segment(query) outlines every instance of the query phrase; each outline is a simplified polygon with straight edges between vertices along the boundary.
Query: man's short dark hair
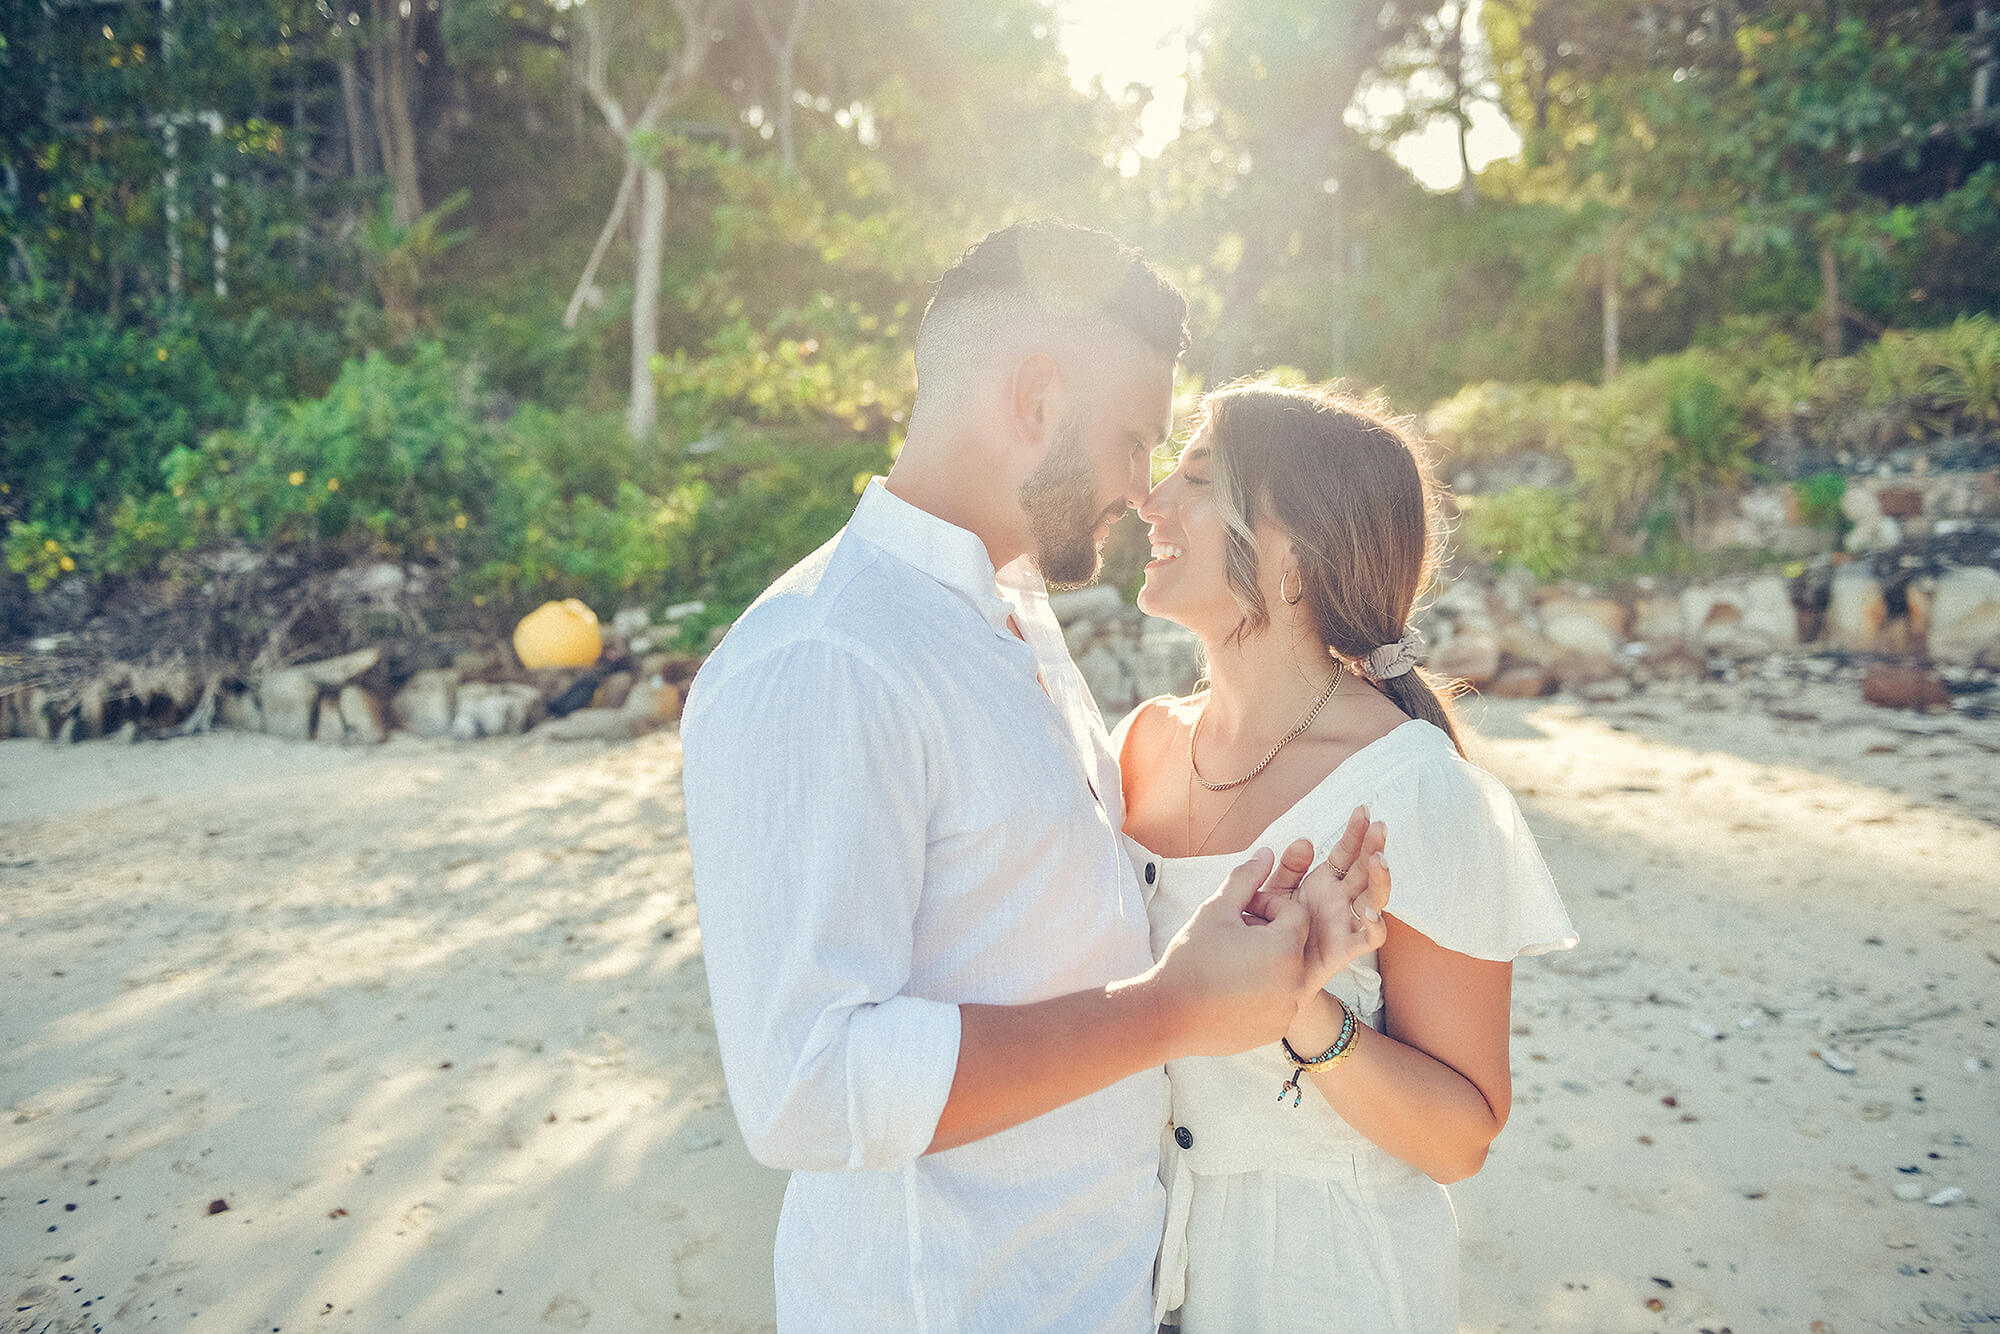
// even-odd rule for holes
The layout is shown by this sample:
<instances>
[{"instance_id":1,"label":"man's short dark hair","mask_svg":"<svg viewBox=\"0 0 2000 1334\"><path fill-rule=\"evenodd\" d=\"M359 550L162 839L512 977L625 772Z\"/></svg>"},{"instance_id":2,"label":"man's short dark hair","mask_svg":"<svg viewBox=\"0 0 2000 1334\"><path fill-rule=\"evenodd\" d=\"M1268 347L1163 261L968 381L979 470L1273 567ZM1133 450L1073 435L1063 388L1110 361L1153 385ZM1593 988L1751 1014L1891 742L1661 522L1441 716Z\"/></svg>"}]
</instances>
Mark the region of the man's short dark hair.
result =
<instances>
[{"instance_id":1,"label":"man's short dark hair","mask_svg":"<svg viewBox=\"0 0 2000 1334\"><path fill-rule=\"evenodd\" d=\"M997 230L968 248L939 281L921 323L916 344L919 385L944 369L942 362L964 352L969 344L997 333L997 324L1032 321L1057 324L1105 321L1123 329L1173 363L1187 350L1187 301L1179 290L1133 249L1102 231L1056 220L1036 220Z\"/></svg>"}]
</instances>

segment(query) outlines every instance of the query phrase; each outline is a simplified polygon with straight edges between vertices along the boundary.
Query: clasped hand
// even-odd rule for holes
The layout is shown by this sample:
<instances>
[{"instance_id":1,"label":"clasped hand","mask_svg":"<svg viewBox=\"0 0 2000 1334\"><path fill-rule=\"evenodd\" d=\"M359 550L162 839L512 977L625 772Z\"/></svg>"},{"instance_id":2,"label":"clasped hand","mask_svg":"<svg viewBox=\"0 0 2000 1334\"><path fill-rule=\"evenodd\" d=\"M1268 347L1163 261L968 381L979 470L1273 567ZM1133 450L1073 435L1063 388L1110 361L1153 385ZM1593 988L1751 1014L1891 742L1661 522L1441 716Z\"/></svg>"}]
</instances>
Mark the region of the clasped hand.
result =
<instances>
[{"instance_id":1,"label":"clasped hand","mask_svg":"<svg viewBox=\"0 0 2000 1334\"><path fill-rule=\"evenodd\" d=\"M1226 1055L1276 1041L1288 1030L1300 1006L1348 964L1381 946L1387 934L1382 915L1390 893L1385 827L1358 807L1326 860L1313 867L1314 850L1309 840L1295 840L1274 860L1268 849L1257 849L1190 918L1155 965L1156 979L1172 1007L1189 1054Z\"/></svg>"}]
</instances>

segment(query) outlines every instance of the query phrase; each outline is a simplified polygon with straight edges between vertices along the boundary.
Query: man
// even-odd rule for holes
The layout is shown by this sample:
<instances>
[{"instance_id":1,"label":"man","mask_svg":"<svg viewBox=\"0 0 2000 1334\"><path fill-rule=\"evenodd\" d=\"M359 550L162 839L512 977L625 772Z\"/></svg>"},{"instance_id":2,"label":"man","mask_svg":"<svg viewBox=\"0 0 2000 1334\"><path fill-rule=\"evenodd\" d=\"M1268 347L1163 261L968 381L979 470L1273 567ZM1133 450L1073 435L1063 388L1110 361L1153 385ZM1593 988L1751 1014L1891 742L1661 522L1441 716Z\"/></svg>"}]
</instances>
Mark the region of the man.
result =
<instances>
[{"instance_id":1,"label":"man","mask_svg":"<svg viewBox=\"0 0 2000 1334\"><path fill-rule=\"evenodd\" d=\"M1156 967L1150 953L1142 883L1121 843L1122 797L1105 730L1049 612L1044 584L1089 582L1111 524L1146 494L1150 455L1170 429L1173 368L1184 346L1185 299L1135 254L1101 232L1036 222L989 235L943 276L917 335L918 396L905 447L886 482L871 482L844 532L775 583L733 629L697 679L683 723L686 799L697 896L719 1044L737 1118L754 1157L793 1171L776 1238L780 1330L1150 1331L1150 1283L1164 1205L1157 1177L1167 1058L1273 1043L1329 969L1305 957L1327 919L1289 897L1312 853L1296 844L1276 870L1267 851L1241 866Z\"/></svg>"}]
</instances>

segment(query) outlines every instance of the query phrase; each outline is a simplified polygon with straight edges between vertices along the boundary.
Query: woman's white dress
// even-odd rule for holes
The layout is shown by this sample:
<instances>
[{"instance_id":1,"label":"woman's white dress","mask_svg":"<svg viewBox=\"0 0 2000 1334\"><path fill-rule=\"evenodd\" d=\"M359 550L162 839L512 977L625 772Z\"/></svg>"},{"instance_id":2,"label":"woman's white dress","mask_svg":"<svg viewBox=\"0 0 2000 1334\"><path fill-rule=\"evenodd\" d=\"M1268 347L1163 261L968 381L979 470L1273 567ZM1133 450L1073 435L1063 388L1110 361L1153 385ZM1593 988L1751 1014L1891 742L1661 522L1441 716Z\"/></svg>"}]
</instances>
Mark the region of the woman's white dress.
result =
<instances>
[{"instance_id":1,"label":"woman's white dress","mask_svg":"<svg viewBox=\"0 0 2000 1334\"><path fill-rule=\"evenodd\" d=\"M1278 1093L1293 1071L1276 1044L1232 1057L1171 1061L1172 1119L1162 1143L1169 1212L1157 1279L1156 1316L1190 1334L1235 1331L1455 1334L1457 1327L1457 1224L1446 1189L1361 1136L1306 1081L1299 1107ZM1576 937L1535 842L1511 795L1496 778L1459 757L1444 731L1412 720L1351 756L1252 843L1277 849L1298 836L1330 849L1357 804L1387 825L1392 916L1450 950L1495 962L1574 945ZM1130 843L1148 889L1151 932L1156 958L1242 854L1164 859ZM1383 991L1372 952L1336 976L1327 987L1372 1028L1383 1027Z\"/></svg>"}]
</instances>

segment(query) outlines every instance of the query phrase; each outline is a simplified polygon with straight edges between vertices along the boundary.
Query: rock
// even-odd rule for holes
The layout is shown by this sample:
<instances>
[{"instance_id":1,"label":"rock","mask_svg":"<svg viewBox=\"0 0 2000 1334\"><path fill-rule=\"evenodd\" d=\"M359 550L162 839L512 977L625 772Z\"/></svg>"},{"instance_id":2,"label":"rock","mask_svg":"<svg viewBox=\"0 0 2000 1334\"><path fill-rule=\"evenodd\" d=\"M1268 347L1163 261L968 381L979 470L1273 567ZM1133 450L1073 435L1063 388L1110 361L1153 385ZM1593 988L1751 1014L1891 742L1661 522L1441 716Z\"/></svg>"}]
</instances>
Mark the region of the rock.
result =
<instances>
[{"instance_id":1,"label":"rock","mask_svg":"<svg viewBox=\"0 0 2000 1334\"><path fill-rule=\"evenodd\" d=\"M1616 654L1625 642L1626 613L1623 605L1611 599L1559 597L1547 600L1540 609L1542 634L1561 651L1595 657L1608 657Z\"/></svg>"},{"instance_id":2,"label":"rock","mask_svg":"<svg viewBox=\"0 0 2000 1334\"><path fill-rule=\"evenodd\" d=\"M537 726L532 733L535 737L558 741L591 740L615 741L631 739L639 730L635 718L620 709L588 708L575 711L565 716L551 718Z\"/></svg>"},{"instance_id":3,"label":"rock","mask_svg":"<svg viewBox=\"0 0 2000 1334\"><path fill-rule=\"evenodd\" d=\"M1520 663L1544 667L1551 666L1560 654L1558 647L1538 632L1519 621L1507 621L1498 628L1497 638L1504 658Z\"/></svg>"},{"instance_id":4,"label":"rock","mask_svg":"<svg viewBox=\"0 0 2000 1334\"><path fill-rule=\"evenodd\" d=\"M55 739L63 711L58 708L52 696L43 686L29 687L22 709L26 735L42 741L50 741Z\"/></svg>"},{"instance_id":5,"label":"rock","mask_svg":"<svg viewBox=\"0 0 2000 1334\"><path fill-rule=\"evenodd\" d=\"M1566 689L1575 689L1582 686L1617 679L1624 680L1625 666L1616 655L1591 652L1570 652L1562 655L1554 665L1553 670L1559 684Z\"/></svg>"},{"instance_id":6,"label":"rock","mask_svg":"<svg viewBox=\"0 0 2000 1334\"><path fill-rule=\"evenodd\" d=\"M635 684L621 709L627 716L635 720L635 726L644 730L671 725L679 719L683 703L683 692L673 683L649 680Z\"/></svg>"},{"instance_id":7,"label":"rock","mask_svg":"<svg viewBox=\"0 0 2000 1334\"><path fill-rule=\"evenodd\" d=\"M265 721L258 694L232 681L219 685L217 691L215 722L220 726L255 732L266 731Z\"/></svg>"},{"instance_id":8,"label":"rock","mask_svg":"<svg viewBox=\"0 0 2000 1334\"><path fill-rule=\"evenodd\" d=\"M1879 664L1869 666L1863 680L1862 695L1866 702L1880 707L1917 710L1950 707L1951 695L1944 679L1934 671L1924 668Z\"/></svg>"},{"instance_id":9,"label":"rock","mask_svg":"<svg viewBox=\"0 0 2000 1334\"><path fill-rule=\"evenodd\" d=\"M1787 581L1772 574L1729 584L1691 587L1682 592L1679 605L1690 637L1702 647L1734 657L1752 657L1796 647L1799 641L1798 616Z\"/></svg>"},{"instance_id":10,"label":"rock","mask_svg":"<svg viewBox=\"0 0 2000 1334\"><path fill-rule=\"evenodd\" d=\"M1632 692L1633 687L1629 679L1621 675L1582 680L1574 685L1574 690L1579 697L1590 703L1610 703L1627 698Z\"/></svg>"},{"instance_id":11,"label":"rock","mask_svg":"<svg viewBox=\"0 0 2000 1334\"><path fill-rule=\"evenodd\" d=\"M1498 638L1482 631L1468 630L1457 634L1447 643L1430 655L1426 666L1432 673L1443 677L1462 680L1477 688L1486 686L1494 681L1500 673L1501 650Z\"/></svg>"},{"instance_id":12,"label":"rock","mask_svg":"<svg viewBox=\"0 0 2000 1334\"><path fill-rule=\"evenodd\" d=\"M1915 487L1901 486L1884 486L1875 489L1875 496L1880 514L1898 520L1920 517L1924 511L1924 493Z\"/></svg>"},{"instance_id":13,"label":"rock","mask_svg":"<svg viewBox=\"0 0 2000 1334\"><path fill-rule=\"evenodd\" d=\"M324 744L340 745L345 743L345 731L341 720L338 696L332 695L318 695L315 700L313 710L312 739Z\"/></svg>"},{"instance_id":14,"label":"rock","mask_svg":"<svg viewBox=\"0 0 2000 1334\"><path fill-rule=\"evenodd\" d=\"M451 735L461 678L456 669L436 668L416 672L391 701L391 711L396 725L418 736L435 738Z\"/></svg>"},{"instance_id":15,"label":"rock","mask_svg":"<svg viewBox=\"0 0 2000 1334\"><path fill-rule=\"evenodd\" d=\"M2000 666L2000 571L1981 567L1962 567L1949 570L1939 576L1927 607L1929 655L1936 661L1947 664Z\"/></svg>"},{"instance_id":16,"label":"rock","mask_svg":"<svg viewBox=\"0 0 2000 1334\"><path fill-rule=\"evenodd\" d=\"M1913 1202L1923 1199L1925 1194L1925 1189L1921 1184L1912 1181L1896 1182L1891 1192L1897 1200L1907 1202Z\"/></svg>"},{"instance_id":17,"label":"rock","mask_svg":"<svg viewBox=\"0 0 2000 1334\"><path fill-rule=\"evenodd\" d=\"M333 658L296 666L287 670L300 673L314 685L329 689L338 689L376 666L382 656L380 647L370 647Z\"/></svg>"},{"instance_id":18,"label":"rock","mask_svg":"<svg viewBox=\"0 0 2000 1334\"><path fill-rule=\"evenodd\" d=\"M645 607L625 607L616 612L612 619L613 630L619 635L628 639L647 630L651 624L651 614Z\"/></svg>"},{"instance_id":19,"label":"rock","mask_svg":"<svg viewBox=\"0 0 2000 1334\"><path fill-rule=\"evenodd\" d=\"M1077 666L1100 709L1108 717L1121 716L1140 700L1139 687L1131 663L1125 655L1115 651L1100 640L1078 657Z\"/></svg>"},{"instance_id":20,"label":"rock","mask_svg":"<svg viewBox=\"0 0 2000 1334\"><path fill-rule=\"evenodd\" d=\"M1707 678L1708 668L1704 659L1681 644L1674 643L1661 647L1649 645L1648 652L1641 657L1635 669L1635 676L1646 681L1697 681Z\"/></svg>"},{"instance_id":21,"label":"rock","mask_svg":"<svg viewBox=\"0 0 2000 1334\"><path fill-rule=\"evenodd\" d=\"M1142 631L1138 651L1131 664L1136 697L1141 700L1161 695L1184 695L1191 692L1202 671L1202 652L1199 639L1183 627L1164 621L1148 621Z\"/></svg>"},{"instance_id":22,"label":"rock","mask_svg":"<svg viewBox=\"0 0 2000 1334\"><path fill-rule=\"evenodd\" d=\"M295 740L310 740L314 734L315 710L321 692L320 685L304 668L289 668L270 673L259 683L257 694L266 733Z\"/></svg>"},{"instance_id":23,"label":"rock","mask_svg":"<svg viewBox=\"0 0 2000 1334\"><path fill-rule=\"evenodd\" d=\"M1081 589L1053 593L1049 599L1050 607L1059 622L1066 626L1079 618L1104 619L1116 618L1125 605L1116 588L1106 584L1097 584Z\"/></svg>"},{"instance_id":24,"label":"rock","mask_svg":"<svg viewBox=\"0 0 2000 1334\"><path fill-rule=\"evenodd\" d=\"M1498 698L1521 699L1542 697L1553 692L1556 687L1556 676L1548 668L1537 665L1523 665L1506 669L1498 674L1486 692Z\"/></svg>"},{"instance_id":25,"label":"rock","mask_svg":"<svg viewBox=\"0 0 2000 1334\"><path fill-rule=\"evenodd\" d=\"M635 683L635 676L629 671L617 671L607 676L594 693L589 706L593 709L618 709L623 706Z\"/></svg>"},{"instance_id":26,"label":"rock","mask_svg":"<svg viewBox=\"0 0 2000 1334\"><path fill-rule=\"evenodd\" d=\"M1831 647L1849 652L1872 652L1888 616L1886 600L1880 583L1866 566L1847 565L1835 570L1832 580L1822 639Z\"/></svg>"},{"instance_id":27,"label":"rock","mask_svg":"<svg viewBox=\"0 0 2000 1334\"><path fill-rule=\"evenodd\" d=\"M1937 1207L1944 1207L1962 1202L1967 1199L1967 1194L1962 1188L1953 1186L1943 1189L1927 1197L1925 1203Z\"/></svg>"},{"instance_id":28,"label":"rock","mask_svg":"<svg viewBox=\"0 0 2000 1334\"><path fill-rule=\"evenodd\" d=\"M1635 603L1633 621L1633 634L1637 639L1651 643L1669 643L1683 639L1687 633L1681 598L1661 595L1640 597Z\"/></svg>"},{"instance_id":29,"label":"rock","mask_svg":"<svg viewBox=\"0 0 2000 1334\"><path fill-rule=\"evenodd\" d=\"M453 737L463 740L518 734L525 731L540 714L540 694L533 685L512 682L508 683L468 683L461 685L451 730Z\"/></svg>"},{"instance_id":30,"label":"rock","mask_svg":"<svg viewBox=\"0 0 2000 1334\"><path fill-rule=\"evenodd\" d=\"M378 696L358 685L351 684L342 688L338 696L338 713L343 729L343 741L349 744L379 744L387 740L388 730L387 712Z\"/></svg>"}]
</instances>

